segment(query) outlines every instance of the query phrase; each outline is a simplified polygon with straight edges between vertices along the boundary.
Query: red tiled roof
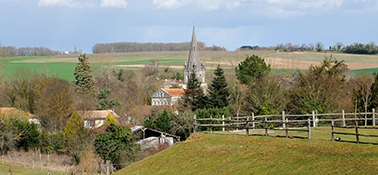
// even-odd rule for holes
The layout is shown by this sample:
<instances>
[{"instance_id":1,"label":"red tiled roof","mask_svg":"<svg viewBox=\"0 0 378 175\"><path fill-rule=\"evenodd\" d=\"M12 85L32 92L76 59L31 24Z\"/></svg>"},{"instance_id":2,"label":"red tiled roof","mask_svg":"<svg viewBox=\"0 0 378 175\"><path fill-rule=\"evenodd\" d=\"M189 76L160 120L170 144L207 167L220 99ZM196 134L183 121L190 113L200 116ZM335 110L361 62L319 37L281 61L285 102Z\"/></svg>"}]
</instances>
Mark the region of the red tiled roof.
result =
<instances>
[{"instance_id":1,"label":"red tiled roof","mask_svg":"<svg viewBox=\"0 0 378 175\"><path fill-rule=\"evenodd\" d=\"M97 133L101 133L105 131L110 124L105 124L101 126L91 130L93 132L99 134ZM138 125L132 125L122 124L118 124L122 127L127 127L131 128L135 126L140 126Z\"/></svg>"},{"instance_id":2,"label":"red tiled roof","mask_svg":"<svg viewBox=\"0 0 378 175\"><path fill-rule=\"evenodd\" d=\"M171 95L174 96L181 96L185 94L185 93L184 89L164 89L164 91L165 91Z\"/></svg>"},{"instance_id":3,"label":"red tiled roof","mask_svg":"<svg viewBox=\"0 0 378 175\"><path fill-rule=\"evenodd\" d=\"M112 114L113 111L111 110L93 110L89 111L77 111L83 116L81 117L85 120L86 119L106 119L106 117L108 114ZM114 113L113 117L118 118L121 116L117 115L114 111Z\"/></svg>"}]
</instances>

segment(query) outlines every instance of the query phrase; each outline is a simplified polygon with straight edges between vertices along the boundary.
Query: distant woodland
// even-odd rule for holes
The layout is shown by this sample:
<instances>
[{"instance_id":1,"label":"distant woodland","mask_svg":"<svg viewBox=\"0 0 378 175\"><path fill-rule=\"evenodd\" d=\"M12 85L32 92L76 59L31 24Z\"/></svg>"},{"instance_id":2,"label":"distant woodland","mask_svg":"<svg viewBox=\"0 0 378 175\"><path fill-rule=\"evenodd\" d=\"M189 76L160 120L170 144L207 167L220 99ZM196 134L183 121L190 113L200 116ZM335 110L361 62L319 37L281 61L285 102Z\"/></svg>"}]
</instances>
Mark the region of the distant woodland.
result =
<instances>
[{"instance_id":1,"label":"distant woodland","mask_svg":"<svg viewBox=\"0 0 378 175\"><path fill-rule=\"evenodd\" d=\"M43 47L22 47L18 48L11 46L5 46L1 47L0 45L0 57L5 57L24 56L49 56L56 55L60 54L60 51L54 51L50 49Z\"/></svg>"},{"instance_id":2,"label":"distant woodland","mask_svg":"<svg viewBox=\"0 0 378 175\"><path fill-rule=\"evenodd\" d=\"M176 43L146 43L126 42L120 42L116 43L99 43L95 44L92 48L92 52L95 53L114 53L133 52L137 52L158 51L188 51L190 47L190 42ZM204 42L199 42L197 43L199 50L216 51L224 51L227 50L223 47L216 46L214 45L210 47L206 47Z\"/></svg>"}]
</instances>

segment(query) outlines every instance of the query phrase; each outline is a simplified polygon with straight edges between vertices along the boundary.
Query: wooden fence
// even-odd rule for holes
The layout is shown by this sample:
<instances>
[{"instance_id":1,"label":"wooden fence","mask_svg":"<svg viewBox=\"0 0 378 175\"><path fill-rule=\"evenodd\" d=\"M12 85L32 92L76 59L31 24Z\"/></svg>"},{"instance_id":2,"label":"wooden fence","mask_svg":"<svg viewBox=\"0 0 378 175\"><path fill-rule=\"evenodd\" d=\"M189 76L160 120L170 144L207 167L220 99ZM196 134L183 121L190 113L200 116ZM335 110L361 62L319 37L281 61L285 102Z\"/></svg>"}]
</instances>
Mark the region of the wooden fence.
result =
<instances>
[{"instance_id":1,"label":"wooden fence","mask_svg":"<svg viewBox=\"0 0 378 175\"><path fill-rule=\"evenodd\" d=\"M265 136L268 136L268 130L282 130L284 129L286 133L286 137L289 137L288 132L291 131L303 131L308 132L308 139L312 138L311 137L311 123L313 127L317 127L319 122L327 123L328 122L333 126L335 122L342 122L342 126L345 127L347 121L364 121L366 127L369 121L372 121L370 125L374 126L376 125L375 110L372 108L372 112L360 113L345 113L343 109L341 113L318 114L314 111L312 111L312 114L285 114L285 111L282 111L281 115L268 115L254 116L253 112L251 116L238 117L230 118L232 117L226 118L223 115L222 118L213 118L211 115L210 118L202 118L198 119L194 114L194 132L196 132L199 127L209 127L210 132L211 134L214 127L221 127L224 132L227 127L229 135L231 129L245 129L247 137L249 134L249 129L265 129ZM288 128L287 126L289 123L294 124L306 123L307 129L299 128ZM267 126L271 123L279 124L283 129L271 127ZM366 118L356 118L357 115L364 115ZM297 120L294 118L304 118L309 117L305 120ZM263 124L263 127L256 127L257 124ZM329 119L318 119L318 117L326 117ZM347 118L347 116L355 116L352 118ZM201 121L207 123L209 124L201 124ZM268 118L273 120L267 120Z\"/></svg>"},{"instance_id":2,"label":"wooden fence","mask_svg":"<svg viewBox=\"0 0 378 175\"><path fill-rule=\"evenodd\" d=\"M352 135L356 136L356 141L342 140L338 140L336 141L349 142L356 143L373 144L378 145L378 143L368 142L360 142L360 137L378 137L378 135L373 135L359 134L359 129L370 129L370 130L374 129L378 129L378 127L359 127L357 123L357 121L355 126L335 126L333 120L331 125L332 129L332 141L336 140L335 139L335 134L344 135ZM334 128L340 128L355 129L355 133L337 132L334 131Z\"/></svg>"}]
</instances>

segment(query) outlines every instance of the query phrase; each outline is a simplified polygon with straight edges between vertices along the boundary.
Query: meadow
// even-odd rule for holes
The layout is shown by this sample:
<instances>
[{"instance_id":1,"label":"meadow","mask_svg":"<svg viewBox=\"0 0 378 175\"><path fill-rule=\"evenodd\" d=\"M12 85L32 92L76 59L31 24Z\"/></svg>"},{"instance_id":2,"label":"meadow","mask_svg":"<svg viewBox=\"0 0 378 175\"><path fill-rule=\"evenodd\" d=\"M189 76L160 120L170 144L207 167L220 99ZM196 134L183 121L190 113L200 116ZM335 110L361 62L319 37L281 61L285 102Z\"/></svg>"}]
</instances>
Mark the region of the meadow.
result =
<instances>
[{"instance_id":1,"label":"meadow","mask_svg":"<svg viewBox=\"0 0 378 175\"><path fill-rule=\"evenodd\" d=\"M272 69L277 70L273 72L291 72L296 69L305 70L312 64L318 64L327 56L331 55L339 60L345 60L352 72L357 73L372 73L378 70L378 55L368 55L346 54L337 52L333 53L305 52L292 52L254 51L199 51L201 59L205 64L207 71L212 71L218 63L225 69L232 69L249 55L257 55L265 58L266 62L271 65ZM116 69L133 70L141 69L146 64L154 60L159 61L161 67L169 67L178 72L182 71L184 63L187 62L189 51L175 51L173 52L139 52L104 54L88 54L89 60L93 67L111 67ZM78 55L58 55L60 56L40 57L42 56L32 57L17 57L3 58L2 61L6 63L5 70L7 79L14 79L18 69L29 69L38 73L45 73L49 75L58 75L63 79L70 81L74 80L73 72L78 62Z\"/></svg>"},{"instance_id":2,"label":"meadow","mask_svg":"<svg viewBox=\"0 0 378 175\"><path fill-rule=\"evenodd\" d=\"M312 139L283 138L270 136L244 136L245 132L236 133L229 135L222 133L209 134L208 132L201 132L192 134L186 141L179 143L159 153L146 158L117 172L116 174L375 174L378 169L378 146L369 144L359 144L331 141L331 127L320 127L318 128L312 128ZM348 137L340 136L344 139L348 139ZM260 130L254 130L259 134ZM344 131L346 130L340 129L337 131ZM251 130L251 135L255 132ZM302 133L292 133L297 135ZM376 135L378 131L374 131ZM378 140L375 138L376 144Z\"/></svg>"}]
</instances>

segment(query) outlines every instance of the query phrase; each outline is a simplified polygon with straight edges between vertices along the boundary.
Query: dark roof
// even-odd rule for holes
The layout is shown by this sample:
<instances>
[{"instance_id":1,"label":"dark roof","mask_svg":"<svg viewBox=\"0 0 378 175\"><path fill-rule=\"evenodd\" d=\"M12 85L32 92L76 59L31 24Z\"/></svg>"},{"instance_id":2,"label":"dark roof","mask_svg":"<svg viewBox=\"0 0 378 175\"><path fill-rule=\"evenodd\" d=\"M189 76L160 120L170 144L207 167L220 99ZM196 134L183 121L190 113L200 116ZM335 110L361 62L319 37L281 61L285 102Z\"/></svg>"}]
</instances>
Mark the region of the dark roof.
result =
<instances>
[{"instance_id":1,"label":"dark roof","mask_svg":"<svg viewBox=\"0 0 378 175\"><path fill-rule=\"evenodd\" d=\"M110 124L105 124L101 126L91 130L93 132L97 134L100 133L104 132ZM140 126L138 125L132 125L122 124L118 124L122 127L127 127L131 128L135 126Z\"/></svg>"}]
</instances>

